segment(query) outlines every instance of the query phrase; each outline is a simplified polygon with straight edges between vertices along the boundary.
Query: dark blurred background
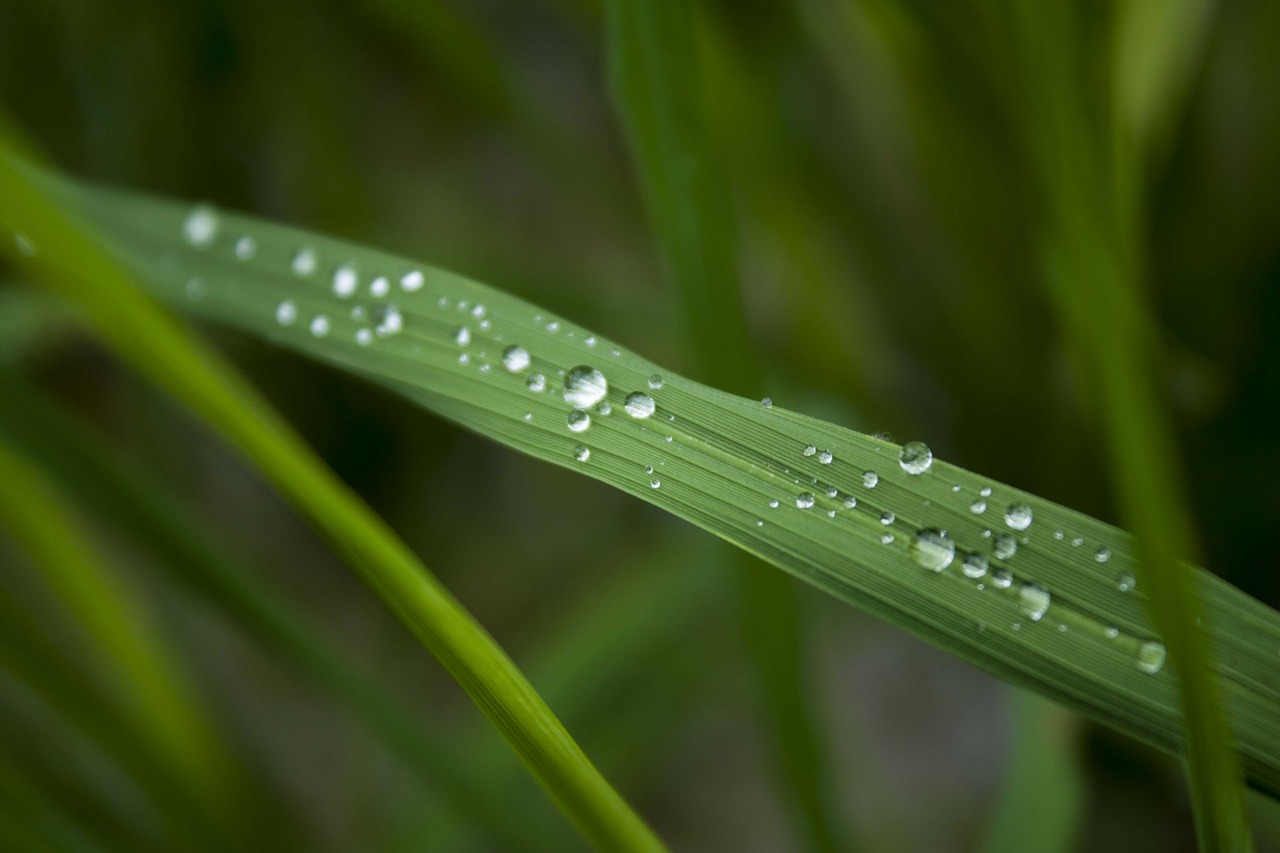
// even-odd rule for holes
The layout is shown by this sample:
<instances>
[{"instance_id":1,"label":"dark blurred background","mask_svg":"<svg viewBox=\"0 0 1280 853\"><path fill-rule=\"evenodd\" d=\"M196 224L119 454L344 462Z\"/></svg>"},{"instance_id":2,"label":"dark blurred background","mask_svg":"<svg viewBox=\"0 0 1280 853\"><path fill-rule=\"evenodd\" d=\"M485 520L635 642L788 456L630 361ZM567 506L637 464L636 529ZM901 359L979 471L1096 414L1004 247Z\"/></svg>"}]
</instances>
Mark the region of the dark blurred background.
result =
<instances>
[{"instance_id":1,"label":"dark blurred background","mask_svg":"<svg viewBox=\"0 0 1280 853\"><path fill-rule=\"evenodd\" d=\"M664 283L608 85L599 0L270 0L0 0L0 104L57 165L82 178L244 210L450 267L563 314L698 379L676 298ZM1028 88L996 2L722 0L700 4L698 43L704 65L705 109L735 195L750 342L767 363L768 389L777 404L870 431L926 440L945 459L1114 522L1104 451L1067 341L1039 282L1037 164L1027 147ZM703 533L591 480L523 458L352 379L238 335L207 329L332 465L384 516L525 668L603 771L678 850L781 850L803 846L769 758L732 592L735 568ZM1241 0L1211 4L1174 64L1186 84L1145 164L1144 289L1158 326L1161 379L1176 424L1206 565L1272 607L1280 603L1280 408L1280 3ZM88 342L55 311L29 310L32 293L0 266L0 358L37 380L138 465L170 484L228 555L317 622L479 774L496 800L526 804L533 847L571 850L579 843L456 687L368 591L234 455ZM1018 711L1010 688L922 643L804 588L805 656L831 769L830 800L844 831L870 849L963 850L978 848L1005 790ZM136 591L220 732L278 800L271 817L312 850L506 849L335 700L245 635L217 608L174 587L141 546L83 513L91 541ZM1082 850L1191 850L1194 836L1177 763L1085 721L1061 718L1084 793L1072 846ZM0 739L30 739L28 777L72 748L65 726L8 674L0 675ZM1119 3L1074 2L1085 66L1104 76ZM1259 846L1277 850L1275 807L1255 801ZM0 537L4 584L30 569ZM85 775L72 785L90 802L116 783Z\"/></svg>"}]
</instances>

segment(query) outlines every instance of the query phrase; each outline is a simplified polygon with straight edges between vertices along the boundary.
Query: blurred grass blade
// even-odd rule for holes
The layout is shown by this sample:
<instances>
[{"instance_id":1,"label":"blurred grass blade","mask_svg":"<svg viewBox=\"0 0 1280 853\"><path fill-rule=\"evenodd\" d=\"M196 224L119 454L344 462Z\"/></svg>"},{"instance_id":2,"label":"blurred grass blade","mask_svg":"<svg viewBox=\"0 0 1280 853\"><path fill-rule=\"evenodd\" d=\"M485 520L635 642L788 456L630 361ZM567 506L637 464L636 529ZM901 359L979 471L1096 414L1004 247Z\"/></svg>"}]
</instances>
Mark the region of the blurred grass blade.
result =
<instances>
[{"instance_id":1,"label":"blurred grass blade","mask_svg":"<svg viewBox=\"0 0 1280 853\"><path fill-rule=\"evenodd\" d=\"M192 408L239 447L339 551L464 688L516 750L548 794L593 844L614 849L659 850L662 844L607 783L502 650L376 515L333 475L238 374L189 335L139 291L88 235L67 219L23 167L0 150L0 226L22 233L39 254L35 259L49 282L78 303L103 339L145 375Z\"/></svg>"},{"instance_id":2,"label":"blurred grass blade","mask_svg":"<svg viewBox=\"0 0 1280 853\"><path fill-rule=\"evenodd\" d=\"M1084 802L1085 784L1078 764L1074 722L1070 715L1033 694L1018 690L1014 697L1015 715L1010 767L995 813L983 846L984 853L1021 853L1030 849L1042 853L1066 853L1077 848L1075 836Z\"/></svg>"},{"instance_id":3,"label":"blurred grass blade","mask_svg":"<svg viewBox=\"0 0 1280 853\"><path fill-rule=\"evenodd\" d=\"M366 377L468 428L539 458L582 472L680 516L815 585L1013 683L1025 686L1163 749L1181 754L1186 744L1176 678L1164 661L1165 646L1148 616L1146 589L1131 582L1137 561L1130 535L1107 524L937 459L901 465L899 446L781 408L730 395L676 375L581 326L466 278L388 254L243 216L57 181L53 192L96 224L121 262L158 296L177 306ZM1215 664L1250 784L1273 795L1280 793L1280 689L1275 679L1280 615L1203 570L1195 572ZM577 370L581 364L596 367L608 389Z\"/></svg>"},{"instance_id":4,"label":"blurred grass blade","mask_svg":"<svg viewBox=\"0 0 1280 853\"><path fill-rule=\"evenodd\" d=\"M1177 675L1178 694L1186 722L1188 771L1200 845L1207 850L1250 850L1239 768L1224 700L1210 657L1214 646L1200 629L1203 613L1192 568L1182 561L1195 556L1194 528L1182 486L1175 438L1157 397L1152 358L1152 327L1140 301L1139 245L1132 222L1136 201L1125 192L1139 185L1140 161L1116 150L1116 140L1099 129L1090 108L1087 71L1080 63L1083 24L1067 2L1024 7L1017 17L1027 64L1025 79L1040 113L1032 123L1031 140L1045 177L1044 202L1048 213L1043 229L1044 265L1063 327L1085 356L1090 386L1098 397L1101 426L1110 452L1115 491L1123 514L1135 533L1138 579L1148 594L1153 623L1162 636Z\"/></svg>"},{"instance_id":5,"label":"blurred grass blade","mask_svg":"<svg viewBox=\"0 0 1280 853\"><path fill-rule=\"evenodd\" d=\"M101 518L110 521L139 546L154 553L157 566L174 581L215 606L257 642L277 654L327 692L336 704L345 705L425 782L439 790L456 812L501 841L507 849L540 849L525 804L492 802L485 794L488 785L474 771L479 765L458 755L422 720L418 720L384 685L285 598L273 592L254 571L246 571L205 531L202 522L184 510L184 500L134 461L118 457L103 441L78 425L72 416L11 374L0 369L0 398L10 403L0 410L0 435L60 479Z\"/></svg>"},{"instance_id":6,"label":"blurred grass blade","mask_svg":"<svg viewBox=\"0 0 1280 853\"><path fill-rule=\"evenodd\" d=\"M681 299L696 362L711 383L746 393L758 390L759 363L747 343L745 318L735 259L736 223L730 192L704 126L703 91L697 29L703 23L688 4L667 0L645 3L610 0L606 5L608 55L615 106L624 125L659 253ZM814 849L833 850L840 847L825 798L828 785L802 665L804 657L798 596L791 579L748 557L743 562L741 602L745 636L759 678L773 761L778 768L778 791L797 813L799 826Z\"/></svg>"}]
</instances>

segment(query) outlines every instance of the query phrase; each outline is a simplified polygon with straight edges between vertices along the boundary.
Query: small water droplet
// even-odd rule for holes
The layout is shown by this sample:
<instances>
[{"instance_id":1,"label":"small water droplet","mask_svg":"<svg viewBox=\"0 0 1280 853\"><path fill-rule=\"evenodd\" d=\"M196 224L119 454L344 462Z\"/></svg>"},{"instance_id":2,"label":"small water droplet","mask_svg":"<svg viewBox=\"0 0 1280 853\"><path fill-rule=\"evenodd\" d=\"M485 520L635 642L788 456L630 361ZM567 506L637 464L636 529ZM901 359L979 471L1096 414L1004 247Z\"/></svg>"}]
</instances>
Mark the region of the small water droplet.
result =
<instances>
[{"instance_id":1,"label":"small water droplet","mask_svg":"<svg viewBox=\"0 0 1280 853\"><path fill-rule=\"evenodd\" d=\"M647 419L655 412L655 402L651 397L641 392L633 392L627 396L624 405L624 410L632 417L638 419Z\"/></svg>"},{"instance_id":2,"label":"small water droplet","mask_svg":"<svg viewBox=\"0 0 1280 853\"><path fill-rule=\"evenodd\" d=\"M359 280L358 274L353 264L348 263L335 268L332 279L332 289L334 294L340 298L346 299L354 295L357 289Z\"/></svg>"},{"instance_id":3,"label":"small water droplet","mask_svg":"<svg viewBox=\"0 0 1280 853\"><path fill-rule=\"evenodd\" d=\"M584 344L589 347L595 347L597 344L597 338L594 336L589 336L584 340Z\"/></svg>"},{"instance_id":4,"label":"small water droplet","mask_svg":"<svg viewBox=\"0 0 1280 853\"><path fill-rule=\"evenodd\" d=\"M453 341L460 346L466 346L470 344L472 337L470 329L465 327L458 327L453 333Z\"/></svg>"},{"instance_id":5,"label":"small water droplet","mask_svg":"<svg viewBox=\"0 0 1280 853\"><path fill-rule=\"evenodd\" d=\"M774 499L770 500L768 504L770 508L777 508L780 506L780 502L778 500Z\"/></svg>"},{"instance_id":6,"label":"small water droplet","mask_svg":"<svg viewBox=\"0 0 1280 853\"><path fill-rule=\"evenodd\" d=\"M589 460L591 454L590 449L582 445L577 445L574 450L574 457L577 462L585 462Z\"/></svg>"},{"instance_id":7,"label":"small water droplet","mask_svg":"<svg viewBox=\"0 0 1280 853\"><path fill-rule=\"evenodd\" d=\"M887 510L882 512L879 519L880 523L887 526L893 524L896 519L895 513Z\"/></svg>"},{"instance_id":8,"label":"small water droplet","mask_svg":"<svg viewBox=\"0 0 1280 853\"><path fill-rule=\"evenodd\" d=\"M826 493L829 498L835 499L839 497L839 492L837 488L833 487L826 488Z\"/></svg>"},{"instance_id":9,"label":"small water droplet","mask_svg":"<svg viewBox=\"0 0 1280 853\"><path fill-rule=\"evenodd\" d=\"M386 276L377 276L370 282L369 289L370 295L375 298L381 298L387 295L390 289L390 283Z\"/></svg>"},{"instance_id":10,"label":"small water droplet","mask_svg":"<svg viewBox=\"0 0 1280 853\"><path fill-rule=\"evenodd\" d=\"M892 544L896 538L894 533L890 532L886 532L881 535L880 540L882 544L887 545Z\"/></svg>"},{"instance_id":11,"label":"small water droplet","mask_svg":"<svg viewBox=\"0 0 1280 853\"><path fill-rule=\"evenodd\" d=\"M1026 584L1021 587L1018 593L1019 605L1025 614L1033 621L1041 621L1051 603L1051 594L1047 589L1036 584Z\"/></svg>"},{"instance_id":12,"label":"small water droplet","mask_svg":"<svg viewBox=\"0 0 1280 853\"><path fill-rule=\"evenodd\" d=\"M546 379L544 375L540 373L534 373L529 376L526 381L526 385L529 390L536 393L544 391L546 387Z\"/></svg>"},{"instance_id":13,"label":"small water droplet","mask_svg":"<svg viewBox=\"0 0 1280 853\"><path fill-rule=\"evenodd\" d=\"M513 345L505 348L502 358L502 363L507 370L513 373L519 373L529 368L531 364L531 357L528 351L524 348L518 345Z\"/></svg>"},{"instance_id":14,"label":"small water droplet","mask_svg":"<svg viewBox=\"0 0 1280 853\"><path fill-rule=\"evenodd\" d=\"M1020 622L1013 622L1011 625L1012 630L1016 632L1021 630L1022 626Z\"/></svg>"},{"instance_id":15,"label":"small water droplet","mask_svg":"<svg viewBox=\"0 0 1280 853\"><path fill-rule=\"evenodd\" d=\"M798 508L807 509L813 507L815 502L815 497L812 493L806 492L797 496L795 503Z\"/></svg>"},{"instance_id":16,"label":"small water droplet","mask_svg":"<svg viewBox=\"0 0 1280 853\"><path fill-rule=\"evenodd\" d=\"M560 323L556 321L550 321L545 327L547 331L551 333L557 333L560 329Z\"/></svg>"},{"instance_id":17,"label":"small water droplet","mask_svg":"<svg viewBox=\"0 0 1280 853\"><path fill-rule=\"evenodd\" d=\"M421 289L424 283L424 275L420 270L412 269L404 272L400 279L400 285L403 291L408 292L413 292Z\"/></svg>"},{"instance_id":18,"label":"small water droplet","mask_svg":"<svg viewBox=\"0 0 1280 853\"><path fill-rule=\"evenodd\" d=\"M594 409L601 415L606 416L611 415L612 409L610 402L606 399L600 402Z\"/></svg>"},{"instance_id":19,"label":"small water droplet","mask_svg":"<svg viewBox=\"0 0 1280 853\"><path fill-rule=\"evenodd\" d=\"M1053 534L1054 539L1060 541L1064 539L1064 533L1060 530L1056 530Z\"/></svg>"},{"instance_id":20,"label":"small water droplet","mask_svg":"<svg viewBox=\"0 0 1280 853\"><path fill-rule=\"evenodd\" d=\"M772 408L773 404L772 398L768 397L764 397L761 401L761 405L766 408Z\"/></svg>"},{"instance_id":21,"label":"small water droplet","mask_svg":"<svg viewBox=\"0 0 1280 853\"><path fill-rule=\"evenodd\" d=\"M460 353L457 360L459 364L465 365L470 362L470 357L469 353L464 352Z\"/></svg>"},{"instance_id":22,"label":"small water droplet","mask_svg":"<svg viewBox=\"0 0 1280 853\"><path fill-rule=\"evenodd\" d=\"M1118 628L1114 626L1108 626L1104 632L1105 636L1109 639L1115 639L1121 634Z\"/></svg>"},{"instance_id":23,"label":"small water droplet","mask_svg":"<svg viewBox=\"0 0 1280 853\"><path fill-rule=\"evenodd\" d=\"M293 256L291 262L291 270L295 275L303 277L309 276L314 273L318 265L318 260L314 249L304 247L296 251Z\"/></svg>"},{"instance_id":24,"label":"small water droplet","mask_svg":"<svg viewBox=\"0 0 1280 853\"><path fill-rule=\"evenodd\" d=\"M201 205L194 208L185 219L183 226L183 232L186 242L192 246L199 249L207 248L215 239L219 226L218 215L214 209L206 205Z\"/></svg>"},{"instance_id":25,"label":"small water droplet","mask_svg":"<svg viewBox=\"0 0 1280 853\"><path fill-rule=\"evenodd\" d=\"M1157 641L1145 641L1139 647L1137 653L1137 665L1140 670L1149 674L1157 674L1164 665L1167 655L1165 646Z\"/></svg>"},{"instance_id":26,"label":"small water droplet","mask_svg":"<svg viewBox=\"0 0 1280 853\"><path fill-rule=\"evenodd\" d=\"M326 336L330 330L330 322L326 316L322 315L318 315L310 322L310 331L312 335L318 338Z\"/></svg>"},{"instance_id":27,"label":"small water droplet","mask_svg":"<svg viewBox=\"0 0 1280 853\"><path fill-rule=\"evenodd\" d=\"M1078 536L1071 539L1071 545L1074 547L1078 547L1084 544L1084 539Z\"/></svg>"},{"instance_id":28,"label":"small water droplet","mask_svg":"<svg viewBox=\"0 0 1280 853\"><path fill-rule=\"evenodd\" d=\"M532 421L533 417L533 412L527 412L522 416L525 422Z\"/></svg>"},{"instance_id":29,"label":"small water droplet","mask_svg":"<svg viewBox=\"0 0 1280 853\"><path fill-rule=\"evenodd\" d=\"M810 444L803 449L802 454L805 457L812 457L817 453L817 449L815 445Z\"/></svg>"},{"instance_id":30,"label":"small water droplet","mask_svg":"<svg viewBox=\"0 0 1280 853\"><path fill-rule=\"evenodd\" d=\"M604 398L608 390L608 384L603 374L598 370L589 366L581 365L570 370L564 380L564 389L563 396L565 401L576 408L587 408L594 405Z\"/></svg>"},{"instance_id":31,"label":"small water droplet","mask_svg":"<svg viewBox=\"0 0 1280 853\"><path fill-rule=\"evenodd\" d=\"M478 320L484 318L486 315L487 311L486 307L481 304L476 304L471 312L472 316Z\"/></svg>"},{"instance_id":32,"label":"small water droplet","mask_svg":"<svg viewBox=\"0 0 1280 853\"><path fill-rule=\"evenodd\" d=\"M878 482L878 474L873 471L866 471L863 475L863 483L864 487L871 489L875 488Z\"/></svg>"},{"instance_id":33,"label":"small water droplet","mask_svg":"<svg viewBox=\"0 0 1280 853\"><path fill-rule=\"evenodd\" d=\"M1122 592L1128 592L1136 587L1136 578L1130 571L1123 571L1118 575L1116 583L1118 589Z\"/></svg>"},{"instance_id":34,"label":"small water droplet","mask_svg":"<svg viewBox=\"0 0 1280 853\"><path fill-rule=\"evenodd\" d=\"M1006 589L1010 587L1013 580L1012 575L1007 569L997 569L991 573L991 581L994 586L1000 589Z\"/></svg>"},{"instance_id":35,"label":"small water droplet","mask_svg":"<svg viewBox=\"0 0 1280 853\"><path fill-rule=\"evenodd\" d=\"M977 579L984 577L987 573L989 564L987 558L982 554L975 552L971 552L965 556L962 565L962 571L968 578Z\"/></svg>"},{"instance_id":36,"label":"small water droplet","mask_svg":"<svg viewBox=\"0 0 1280 853\"><path fill-rule=\"evenodd\" d=\"M953 562L955 551L955 544L944 532L934 528L929 528L918 531L911 543L909 552L917 564L933 572L942 572Z\"/></svg>"},{"instance_id":37,"label":"small water droplet","mask_svg":"<svg viewBox=\"0 0 1280 853\"><path fill-rule=\"evenodd\" d=\"M257 244L253 237L247 235L239 237L234 246L234 253L238 260L245 261L249 261L255 257L257 249Z\"/></svg>"},{"instance_id":38,"label":"small water droplet","mask_svg":"<svg viewBox=\"0 0 1280 853\"><path fill-rule=\"evenodd\" d=\"M1100 563L1103 563L1109 560L1111 556L1111 550L1103 545L1095 553L1095 560Z\"/></svg>"},{"instance_id":39,"label":"small water droplet","mask_svg":"<svg viewBox=\"0 0 1280 853\"><path fill-rule=\"evenodd\" d=\"M873 434L873 438L884 442L893 443L893 437L891 433L886 431L881 431Z\"/></svg>"},{"instance_id":40,"label":"small water droplet","mask_svg":"<svg viewBox=\"0 0 1280 853\"><path fill-rule=\"evenodd\" d=\"M652 464L648 464L644 466L644 472L647 474L653 474L655 469Z\"/></svg>"},{"instance_id":41,"label":"small water droplet","mask_svg":"<svg viewBox=\"0 0 1280 853\"><path fill-rule=\"evenodd\" d=\"M995 538L994 545L994 554L999 559L1006 560L1011 558L1017 553L1017 544L1015 539L1011 536L1005 534L1001 534Z\"/></svg>"},{"instance_id":42,"label":"small water droplet","mask_svg":"<svg viewBox=\"0 0 1280 853\"><path fill-rule=\"evenodd\" d=\"M759 527L763 527L765 522L761 519L757 519L756 522L756 526Z\"/></svg>"},{"instance_id":43,"label":"small water droplet","mask_svg":"<svg viewBox=\"0 0 1280 853\"><path fill-rule=\"evenodd\" d=\"M404 322L402 314L395 305L378 305L373 312L374 329L378 336L383 337L395 334L402 330Z\"/></svg>"},{"instance_id":44,"label":"small water droplet","mask_svg":"<svg viewBox=\"0 0 1280 853\"><path fill-rule=\"evenodd\" d=\"M957 493L961 491L961 485L959 484L954 484L952 487L952 492L956 492Z\"/></svg>"},{"instance_id":45,"label":"small water droplet","mask_svg":"<svg viewBox=\"0 0 1280 853\"><path fill-rule=\"evenodd\" d=\"M352 307L351 314L352 319L358 322L364 320L366 315L366 309L361 305L356 305Z\"/></svg>"},{"instance_id":46,"label":"small water droplet","mask_svg":"<svg viewBox=\"0 0 1280 853\"><path fill-rule=\"evenodd\" d=\"M276 312L276 322L283 326L288 326L293 324L296 320L298 313L296 303L291 300L284 300L277 305Z\"/></svg>"},{"instance_id":47,"label":"small water droplet","mask_svg":"<svg viewBox=\"0 0 1280 853\"><path fill-rule=\"evenodd\" d=\"M491 364L487 363L483 363L479 368L479 372L483 373L487 373L491 372Z\"/></svg>"},{"instance_id":48,"label":"small water droplet","mask_svg":"<svg viewBox=\"0 0 1280 853\"><path fill-rule=\"evenodd\" d=\"M652 478L650 482L650 487L654 489L660 488L661 484L660 480L656 478Z\"/></svg>"},{"instance_id":49,"label":"small water droplet","mask_svg":"<svg viewBox=\"0 0 1280 853\"><path fill-rule=\"evenodd\" d=\"M983 621L978 621L976 624L977 630L980 632L985 632L987 627L986 623Z\"/></svg>"},{"instance_id":50,"label":"small water droplet","mask_svg":"<svg viewBox=\"0 0 1280 853\"><path fill-rule=\"evenodd\" d=\"M207 286L203 278L196 275L188 280L185 287L185 291L188 298L193 301L199 301L203 299L207 293Z\"/></svg>"},{"instance_id":51,"label":"small water droplet","mask_svg":"<svg viewBox=\"0 0 1280 853\"><path fill-rule=\"evenodd\" d=\"M1019 503L1011 506L1007 509L1004 517L1007 525L1011 528L1019 531L1026 530L1032 522L1033 518L1033 512L1030 506L1024 503Z\"/></svg>"},{"instance_id":52,"label":"small water droplet","mask_svg":"<svg viewBox=\"0 0 1280 853\"><path fill-rule=\"evenodd\" d=\"M823 450L818 455L818 461L822 464L831 464L833 460L833 455L831 451L827 450Z\"/></svg>"},{"instance_id":53,"label":"small water droplet","mask_svg":"<svg viewBox=\"0 0 1280 853\"><path fill-rule=\"evenodd\" d=\"M852 496L847 496L844 500L844 507L851 509L856 508L857 504L856 498Z\"/></svg>"},{"instance_id":54,"label":"small water droplet","mask_svg":"<svg viewBox=\"0 0 1280 853\"><path fill-rule=\"evenodd\" d=\"M932 465L933 455L931 450L924 442L912 441L903 446L900 451L899 462L902 469L910 475L918 475L924 473Z\"/></svg>"},{"instance_id":55,"label":"small water droplet","mask_svg":"<svg viewBox=\"0 0 1280 853\"><path fill-rule=\"evenodd\" d=\"M658 374L654 374L649 377L648 382L650 389L655 390L661 389L663 387L664 381L662 376Z\"/></svg>"},{"instance_id":56,"label":"small water droplet","mask_svg":"<svg viewBox=\"0 0 1280 853\"><path fill-rule=\"evenodd\" d=\"M834 519L837 514L835 509L832 509L827 512L827 517Z\"/></svg>"},{"instance_id":57,"label":"small water droplet","mask_svg":"<svg viewBox=\"0 0 1280 853\"><path fill-rule=\"evenodd\" d=\"M590 415L587 412L579 410L572 410L567 417L567 424L569 429L574 432L582 432L589 428L591 421Z\"/></svg>"}]
</instances>

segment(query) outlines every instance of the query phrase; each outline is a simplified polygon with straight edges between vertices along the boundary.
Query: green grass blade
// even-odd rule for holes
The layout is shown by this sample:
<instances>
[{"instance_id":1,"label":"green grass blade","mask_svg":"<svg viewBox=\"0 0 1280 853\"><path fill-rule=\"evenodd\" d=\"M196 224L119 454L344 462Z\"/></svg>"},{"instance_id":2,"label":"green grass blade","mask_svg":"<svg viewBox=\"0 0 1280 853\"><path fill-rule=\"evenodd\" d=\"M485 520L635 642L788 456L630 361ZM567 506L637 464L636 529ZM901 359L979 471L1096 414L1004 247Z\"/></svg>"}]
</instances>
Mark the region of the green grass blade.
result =
<instances>
[{"instance_id":1,"label":"green grass blade","mask_svg":"<svg viewBox=\"0 0 1280 853\"><path fill-rule=\"evenodd\" d=\"M514 748L551 797L589 840L601 847L642 850L661 849L661 843L607 783L502 650L427 570L393 532L325 467L278 416L229 366L197 343L132 284L125 274L37 188L26 171L6 154L0 153L0 225L25 233L42 254L37 259L50 282L76 301L104 339L146 376L192 408L239 447L341 553L464 688Z\"/></svg>"},{"instance_id":2,"label":"green grass blade","mask_svg":"<svg viewBox=\"0 0 1280 853\"><path fill-rule=\"evenodd\" d=\"M698 363L708 380L724 388L755 392L759 383L759 366L748 340L735 260L736 230L731 195L705 127L701 60L697 43L699 20L688 5L664 0L647 4L611 0L606 5L608 58L615 104L624 125L660 256L679 294ZM798 594L790 579L749 558L743 564L741 602L745 636L757 671L782 795L791 802L812 848L831 851L839 846L824 794L828 787L802 663L804 659Z\"/></svg>"},{"instance_id":3,"label":"green grass blade","mask_svg":"<svg viewBox=\"0 0 1280 853\"><path fill-rule=\"evenodd\" d=\"M164 301L368 378L494 440L613 485L738 545L836 597L878 615L965 660L1166 750L1180 753L1186 748L1176 678L1161 662L1161 638L1148 616L1146 591L1127 582L1137 563L1129 534L1094 519L937 459L919 476L905 472L894 444L754 400L741 399L677 375L563 318L461 276L378 251L245 217L159 201L132 194L62 185L58 194L95 223L120 261ZM1251 785L1280 794L1280 686L1275 681L1280 615L1206 572L1195 571L1218 674ZM596 366L608 378L610 415L593 405L589 430L571 432L560 372L585 364ZM946 529L956 557L942 572L928 571L918 561L917 532ZM643 420L624 412L625 398L636 391L653 396L656 413ZM334 273L352 264L361 286L347 297L334 292ZM506 369L503 351L517 344L531 355L529 366ZM975 579L960 569L970 552L986 557L989 571ZM291 266L299 249L313 252L318 267L305 276ZM183 233L211 224L209 239L189 243ZM243 259L234 249L244 236L254 240L253 256ZM1017 531L1025 516L1006 511L1024 505L1031 510L1032 524ZM531 375L547 376L545 392L530 390ZM382 296L381 276L390 277L394 291Z\"/></svg>"}]
</instances>

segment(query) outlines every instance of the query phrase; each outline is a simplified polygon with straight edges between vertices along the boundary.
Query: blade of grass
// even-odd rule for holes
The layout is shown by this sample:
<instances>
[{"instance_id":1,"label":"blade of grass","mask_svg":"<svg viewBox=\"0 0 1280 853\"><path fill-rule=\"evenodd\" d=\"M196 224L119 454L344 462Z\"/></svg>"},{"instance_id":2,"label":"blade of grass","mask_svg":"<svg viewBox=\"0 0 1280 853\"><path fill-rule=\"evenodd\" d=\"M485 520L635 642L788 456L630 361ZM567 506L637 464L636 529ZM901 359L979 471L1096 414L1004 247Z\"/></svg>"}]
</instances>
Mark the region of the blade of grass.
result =
<instances>
[{"instance_id":1,"label":"blade of grass","mask_svg":"<svg viewBox=\"0 0 1280 853\"><path fill-rule=\"evenodd\" d=\"M1110 455L1115 491L1124 516L1135 532L1136 573L1148 596L1152 619L1168 650L1185 719L1189 779L1200 844L1206 850L1250 850L1238 764L1221 691L1211 663L1211 646L1199 627L1203 613L1192 568L1182 561L1195 555L1193 525L1183 492L1176 442L1154 389L1150 323L1140 302L1138 251L1129 189L1141 185L1135 176L1142 164L1115 151L1113 139L1092 116L1087 95L1085 70L1078 66L1079 23L1068 3L1022 4L1016 11L1034 102L1041 106L1030 136L1045 179L1046 220L1043 238L1047 275L1064 330L1084 353Z\"/></svg>"},{"instance_id":2,"label":"blade of grass","mask_svg":"<svg viewBox=\"0 0 1280 853\"><path fill-rule=\"evenodd\" d=\"M227 364L196 342L147 298L78 226L66 218L9 155L0 148L0 224L27 234L42 254L36 259L48 282L79 304L104 340L147 377L193 409L248 456L332 543L464 688L516 750L549 795L589 840L601 847L641 850L661 849L661 843L607 783L505 654L384 523L329 471L278 416Z\"/></svg>"},{"instance_id":3,"label":"blade of grass","mask_svg":"<svg viewBox=\"0 0 1280 853\"><path fill-rule=\"evenodd\" d=\"M641 4L612 0L606 4L608 58L615 105L625 128L659 252L682 303L696 359L707 379L723 387L753 392L759 383L759 365L748 343L735 259L735 219L726 181L720 173L702 119L701 68L697 45L698 21L688 5L667 0ZM813 849L832 850L840 846L824 795L828 787L802 664L804 657L797 592L791 579L748 557L742 561L742 616L749 649L758 673L780 787Z\"/></svg>"},{"instance_id":4,"label":"blade of grass","mask_svg":"<svg viewBox=\"0 0 1280 853\"><path fill-rule=\"evenodd\" d=\"M120 261L158 297L176 306L368 378L453 421L536 457L579 471L671 512L1005 680L1025 686L1160 748L1181 753L1185 744L1175 678L1158 662L1160 636L1149 620L1145 590L1119 582L1136 569L1131 537L1110 525L938 459L917 476L900 467L900 446L793 412L730 395L675 374L563 318L461 276L378 251L246 217L137 196L59 182L49 190L94 222ZM1196 571L1217 667L1251 784L1274 795L1280 791L1280 690L1273 675L1280 644L1280 615L1206 572ZM571 432L559 371L595 364L607 376L609 416L592 406L589 431ZM946 529L956 557L941 573L923 569L917 533ZM628 416L623 403L631 391L652 395L656 411L649 419ZM346 297L335 292L333 273L351 264L366 286ZM959 568L970 551L987 558L987 575L974 579ZM193 245L182 236L190 223L212 223L212 239ZM297 276L290 263L300 249L315 253L317 269ZM384 295L379 277L407 274L409 286ZM513 357L507 370L503 350L518 345L531 355L528 366ZM238 257L234 246L245 235L256 241L252 258ZM1018 531L1023 516L1005 513L1025 504L1034 523ZM832 452L826 455L805 455L808 444ZM648 387L655 373L663 377L661 389Z\"/></svg>"},{"instance_id":5,"label":"blade of grass","mask_svg":"<svg viewBox=\"0 0 1280 853\"><path fill-rule=\"evenodd\" d=\"M137 544L155 555L157 567L171 580L196 594L200 601L217 606L236 625L310 679L339 705L346 705L427 784L437 787L457 812L500 840L509 849L538 849L537 835L528 829L534 823L522 803L497 804L484 795L490 785L473 771L477 763L457 755L373 676L287 600L258 580L264 573L243 569L184 506L184 499L147 473L144 463L120 458L68 414L14 375L0 369L0 397L11 403L0 410L0 434L63 481L102 518L108 519Z\"/></svg>"}]
</instances>

